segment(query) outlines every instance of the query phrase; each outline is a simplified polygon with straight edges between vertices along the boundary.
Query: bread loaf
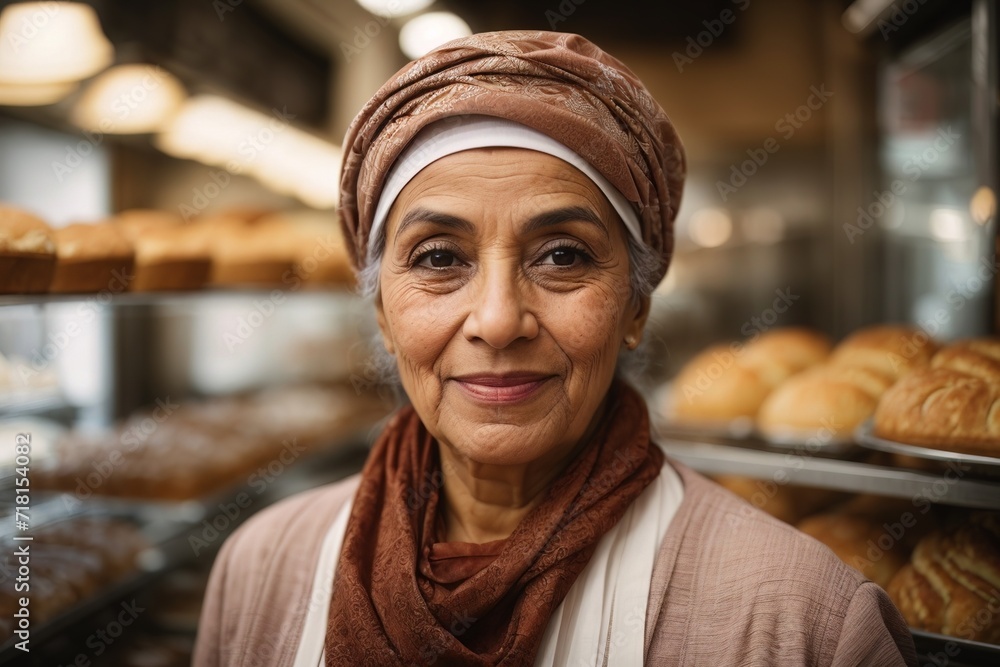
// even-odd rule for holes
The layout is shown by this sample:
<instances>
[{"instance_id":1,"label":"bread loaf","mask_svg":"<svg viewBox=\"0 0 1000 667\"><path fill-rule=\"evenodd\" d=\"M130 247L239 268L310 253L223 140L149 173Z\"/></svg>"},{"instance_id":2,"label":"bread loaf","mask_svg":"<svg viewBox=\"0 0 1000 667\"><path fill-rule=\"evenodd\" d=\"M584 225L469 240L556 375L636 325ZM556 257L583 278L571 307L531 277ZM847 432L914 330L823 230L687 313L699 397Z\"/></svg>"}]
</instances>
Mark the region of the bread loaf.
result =
<instances>
[{"instance_id":1,"label":"bread loaf","mask_svg":"<svg viewBox=\"0 0 1000 667\"><path fill-rule=\"evenodd\" d=\"M56 264L55 246L51 228L41 219L25 211L11 207L0 205L0 294L32 294L45 292L49 287Z\"/></svg>"},{"instance_id":2,"label":"bread loaf","mask_svg":"<svg viewBox=\"0 0 1000 667\"><path fill-rule=\"evenodd\" d=\"M73 224L54 231L57 254L57 263L49 291L56 293L79 292L99 292L105 290L116 293L128 290L134 277L134 252L132 244L119 226L106 223L92 224Z\"/></svg>"},{"instance_id":3,"label":"bread loaf","mask_svg":"<svg viewBox=\"0 0 1000 667\"><path fill-rule=\"evenodd\" d=\"M828 546L842 561L860 571L869 579L884 588L907 562L909 553L904 543L886 538L886 530L880 522L864 515L840 512L810 516L798 524L798 529Z\"/></svg>"},{"instance_id":4,"label":"bread loaf","mask_svg":"<svg viewBox=\"0 0 1000 667\"><path fill-rule=\"evenodd\" d=\"M667 414L676 421L689 423L726 422L743 417L753 418L770 392L784 380L825 359L831 347L829 340L821 334L803 328L789 328L770 331L743 346L735 343L714 345L696 356L681 370L674 380Z\"/></svg>"},{"instance_id":5,"label":"bread loaf","mask_svg":"<svg viewBox=\"0 0 1000 667\"><path fill-rule=\"evenodd\" d=\"M903 568L888 585L887 591L911 627L976 641L1000 643L1000 521L996 514L976 513L965 523L946 531L935 531L919 542L912 555L911 563Z\"/></svg>"},{"instance_id":6,"label":"bread loaf","mask_svg":"<svg viewBox=\"0 0 1000 667\"><path fill-rule=\"evenodd\" d=\"M133 209L118 214L111 220L120 227L135 248L135 275L132 286L134 291L200 290L207 282L211 271L211 254L204 238L192 224L184 223L181 217L164 211Z\"/></svg>"},{"instance_id":7,"label":"bread loaf","mask_svg":"<svg viewBox=\"0 0 1000 667\"><path fill-rule=\"evenodd\" d=\"M885 439L922 446L992 456L1000 456L1000 339L974 339L947 346L934 356L930 368L906 377L885 394L875 414L875 434Z\"/></svg>"}]
</instances>

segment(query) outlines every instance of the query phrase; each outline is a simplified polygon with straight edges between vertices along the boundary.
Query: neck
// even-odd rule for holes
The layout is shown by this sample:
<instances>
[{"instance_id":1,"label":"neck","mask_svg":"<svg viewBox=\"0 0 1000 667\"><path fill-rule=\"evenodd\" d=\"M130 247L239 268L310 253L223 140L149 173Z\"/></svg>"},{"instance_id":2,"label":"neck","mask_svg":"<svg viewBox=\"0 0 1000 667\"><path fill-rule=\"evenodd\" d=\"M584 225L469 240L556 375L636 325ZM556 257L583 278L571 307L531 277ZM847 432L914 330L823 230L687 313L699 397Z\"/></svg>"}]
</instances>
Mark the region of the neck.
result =
<instances>
[{"instance_id":1,"label":"neck","mask_svg":"<svg viewBox=\"0 0 1000 667\"><path fill-rule=\"evenodd\" d=\"M522 465L491 465L479 463L464 457L451 446L442 442L438 444L443 477L442 501L446 528L445 541L454 542L483 543L507 538L527 515L542 502L551 483L569 464L591 438L602 418L606 407L602 404L583 436L575 442L553 449L541 459Z\"/></svg>"}]
</instances>

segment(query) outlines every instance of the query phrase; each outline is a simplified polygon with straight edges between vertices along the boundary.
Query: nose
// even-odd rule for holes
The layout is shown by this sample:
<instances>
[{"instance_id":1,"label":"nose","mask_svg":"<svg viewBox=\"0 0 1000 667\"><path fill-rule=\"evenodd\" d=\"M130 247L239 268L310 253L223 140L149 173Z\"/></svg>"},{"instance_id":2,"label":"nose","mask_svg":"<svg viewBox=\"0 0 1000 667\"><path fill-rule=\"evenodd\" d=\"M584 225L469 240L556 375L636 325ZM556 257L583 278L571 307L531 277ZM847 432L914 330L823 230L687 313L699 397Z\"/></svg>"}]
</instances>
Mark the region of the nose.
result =
<instances>
[{"instance_id":1,"label":"nose","mask_svg":"<svg viewBox=\"0 0 1000 667\"><path fill-rule=\"evenodd\" d=\"M537 336L539 327L537 319L526 302L526 286L519 281L517 269L509 266L482 266L471 287L473 304L463 326L463 333L469 341L482 340L495 349L502 349L521 338L530 340Z\"/></svg>"}]
</instances>

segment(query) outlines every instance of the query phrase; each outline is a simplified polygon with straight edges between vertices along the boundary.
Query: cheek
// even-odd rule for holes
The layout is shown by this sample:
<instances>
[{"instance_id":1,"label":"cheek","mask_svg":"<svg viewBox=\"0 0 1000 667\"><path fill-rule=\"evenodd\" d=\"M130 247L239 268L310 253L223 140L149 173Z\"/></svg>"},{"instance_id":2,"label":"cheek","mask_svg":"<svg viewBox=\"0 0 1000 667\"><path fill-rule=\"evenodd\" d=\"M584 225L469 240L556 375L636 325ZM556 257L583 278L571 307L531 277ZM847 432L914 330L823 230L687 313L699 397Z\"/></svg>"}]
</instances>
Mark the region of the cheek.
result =
<instances>
[{"instance_id":1,"label":"cheek","mask_svg":"<svg viewBox=\"0 0 1000 667\"><path fill-rule=\"evenodd\" d=\"M448 296L426 294L420 291L403 287L386 292L382 298L386 322L392 337L401 371L404 366L419 369L433 366L461 323L460 311Z\"/></svg>"},{"instance_id":2,"label":"cheek","mask_svg":"<svg viewBox=\"0 0 1000 667\"><path fill-rule=\"evenodd\" d=\"M622 322L625 297L616 294L616 290L605 288L592 289L581 289L571 294L569 298L562 297L546 309L545 325L563 352L576 364L594 364L609 356L613 363L617 359L616 355L618 340L622 330Z\"/></svg>"}]
</instances>

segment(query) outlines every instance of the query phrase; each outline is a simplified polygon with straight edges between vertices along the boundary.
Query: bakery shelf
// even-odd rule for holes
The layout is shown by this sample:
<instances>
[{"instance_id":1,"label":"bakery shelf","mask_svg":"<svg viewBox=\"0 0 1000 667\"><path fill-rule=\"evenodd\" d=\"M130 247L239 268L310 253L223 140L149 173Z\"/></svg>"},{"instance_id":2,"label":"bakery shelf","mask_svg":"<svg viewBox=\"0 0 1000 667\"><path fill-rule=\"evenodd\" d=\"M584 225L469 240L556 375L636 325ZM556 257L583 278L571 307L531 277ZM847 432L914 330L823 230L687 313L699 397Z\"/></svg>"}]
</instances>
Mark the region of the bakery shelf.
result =
<instances>
[{"instance_id":1,"label":"bakery shelf","mask_svg":"<svg viewBox=\"0 0 1000 667\"><path fill-rule=\"evenodd\" d=\"M161 501L144 501L122 498L104 498L70 513L74 516L110 516L134 521L139 524L150 545L139 557L137 571L45 622L32 627L32 652L44 652L47 641L82 628L91 632L92 619L102 611L130 600L167 573L201 558L211 558L229 534L256 512L294 493L342 478L360 469L368 450L371 429L356 428L331 439L330 443L293 464L261 493L253 491L250 485L240 483L201 499L177 502ZM239 494L253 495L254 500L246 511L228 521L212 540L210 547L196 555L192 549L190 538L199 534L204 522L218 516L222 506L232 505ZM0 645L0 665L21 664L25 654L15 648L12 639ZM56 494L43 502L52 509L67 506L62 494ZM68 518L64 512L60 518Z\"/></svg>"},{"instance_id":2,"label":"bakery shelf","mask_svg":"<svg viewBox=\"0 0 1000 667\"><path fill-rule=\"evenodd\" d=\"M950 475L908 470L828 457L821 454L797 453L793 451L776 451L751 441L742 442L738 445L707 439L688 439L661 435L658 440L671 457L700 472L707 474L733 474L764 480L845 491L911 499L923 497L932 502L972 508L1000 510L1000 481L959 477L961 470Z\"/></svg>"},{"instance_id":3,"label":"bakery shelf","mask_svg":"<svg viewBox=\"0 0 1000 667\"><path fill-rule=\"evenodd\" d=\"M270 297L275 290L288 298L316 298L320 299L341 298L357 298L351 287L337 286L295 289L285 286L273 286L275 287L211 289L184 291L144 292L125 292L110 294L86 293L60 294L0 295L0 308L7 306L43 306L48 304L82 302L92 302L96 305L133 306L172 304L183 304L208 299L224 299L254 297Z\"/></svg>"}]
</instances>

